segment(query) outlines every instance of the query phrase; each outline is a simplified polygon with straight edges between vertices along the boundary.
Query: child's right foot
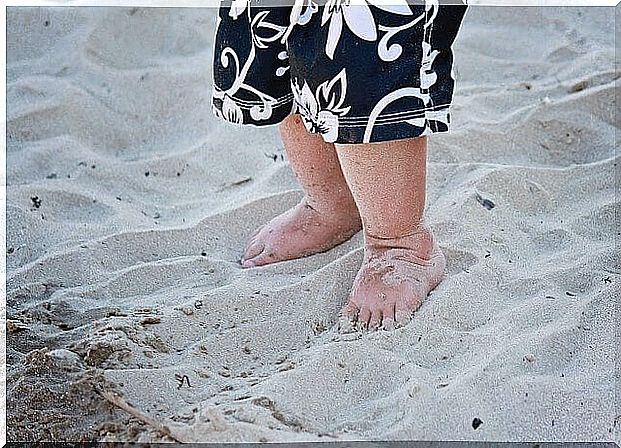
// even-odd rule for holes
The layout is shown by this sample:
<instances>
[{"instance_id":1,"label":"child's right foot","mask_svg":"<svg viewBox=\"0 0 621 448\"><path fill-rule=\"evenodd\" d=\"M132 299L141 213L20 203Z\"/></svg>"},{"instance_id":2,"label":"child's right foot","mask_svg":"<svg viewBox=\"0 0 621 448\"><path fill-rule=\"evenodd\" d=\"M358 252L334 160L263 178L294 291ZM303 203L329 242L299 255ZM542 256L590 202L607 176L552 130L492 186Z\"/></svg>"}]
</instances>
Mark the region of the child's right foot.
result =
<instances>
[{"instance_id":1,"label":"child's right foot","mask_svg":"<svg viewBox=\"0 0 621 448\"><path fill-rule=\"evenodd\" d=\"M330 212L321 211L312 207L305 196L301 202L291 209L283 213L255 231L254 235L249 239L243 256L240 261L243 267L253 267L302 257L326 251L347 240L361 230L362 226L358 211L354 204L347 205Z\"/></svg>"}]
</instances>

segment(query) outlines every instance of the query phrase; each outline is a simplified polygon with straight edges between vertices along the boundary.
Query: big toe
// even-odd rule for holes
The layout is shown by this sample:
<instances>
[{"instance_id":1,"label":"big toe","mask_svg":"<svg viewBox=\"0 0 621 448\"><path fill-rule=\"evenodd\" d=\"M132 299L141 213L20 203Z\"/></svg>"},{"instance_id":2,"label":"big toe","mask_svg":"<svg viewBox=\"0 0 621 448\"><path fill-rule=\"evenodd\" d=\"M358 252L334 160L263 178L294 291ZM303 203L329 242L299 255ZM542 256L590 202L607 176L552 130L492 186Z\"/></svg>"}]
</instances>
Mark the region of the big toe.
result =
<instances>
[{"instance_id":1,"label":"big toe","mask_svg":"<svg viewBox=\"0 0 621 448\"><path fill-rule=\"evenodd\" d=\"M249 245L241 259L241 264L246 267L249 267L255 265L255 263L248 263L263 252L265 248L265 244L261 242L254 242Z\"/></svg>"},{"instance_id":2,"label":"big toe","mask_svg":"<svg viewBox=\"0 0 621 448\"><path fill-rule=\"evenodd\" d=\"M254 234L250 235L250 238L252 238L258 235L261 230L267 225L265 224L264 224L260 226L252 233Z\"/></svg>"},{"instance_id":3,"label":"big toe","mask_svg":"<svg viewBox=\"0 0 621 448\"><path fill-rule=\"evenodd\" d=\"M353 333L356 332L355 323L353 320L344 315L340 315L337 321L337 332L343 334Z\"/></svg>"},{"instance_id":4,"label":"big toe","mask_svg":"<svg viewBox=\"0 0 621 448\"><path fill-rule=\"evenodd\" d=\"M250 267L257 266L261 266L273 263L281 260L272 252L264 248L258 255L252 258L245 260L245 265Z\"/></svg>"},{"instance_id":5,"label":"big toe","mask_svg":"<svg viewBox=\"0 0 621 448\"><path fill-rule=\"evenodd\" d=\"M396 326L401 327L407 325L411 321L413 312L411 309L404 307L397 307L395 314L395 322Z\"/></svg>"},{"instance_id":6,"label":"big toe","mask_svg":"<svg viewBox=\"0 0 621 448\"><path fill-rule=\"evenodd\" d=\"M349 301L346 306L342 308L341 312L342 316L348 319L349 320L354 324L357 319L357 318L359 310L358 306L353 302Z\"/></svg>"}]
</instances>

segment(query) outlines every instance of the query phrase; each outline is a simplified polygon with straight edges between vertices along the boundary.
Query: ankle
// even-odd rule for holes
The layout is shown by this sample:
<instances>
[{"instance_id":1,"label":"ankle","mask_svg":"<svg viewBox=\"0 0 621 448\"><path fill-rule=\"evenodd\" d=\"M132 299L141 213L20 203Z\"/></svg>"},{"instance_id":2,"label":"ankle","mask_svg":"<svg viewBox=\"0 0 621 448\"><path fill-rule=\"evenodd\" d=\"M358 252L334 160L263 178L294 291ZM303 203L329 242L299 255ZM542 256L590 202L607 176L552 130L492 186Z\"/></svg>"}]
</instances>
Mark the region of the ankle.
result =
<instances>
[{"instance_id":1,"label":"ankle","mask_svg":"<svg viewBox=\"0 0 621 448\"><path fill-rule=\"evenodd\" d=\"M353 199L347 198L342 198L338 196L321 201L307 195L301 200L304 206L313 210L328 218L332 218L340 221L344 220L349 221L360 221L360 215Z\"/></svg>"},{"instance_id":2,"label":"ankle","mask_svg":"<svg viewBox=\"0 0 621 448\"><path fill-rule=\"evenodd\" d=\"M379 232L370 230L365 226L363 229L365 248L374 249L390 249L395 248L412 249L416 251L418 255L423 258L430 256L437 244L431 228L427 223L421 221L406 230L384 231Z\"/></svg>"}]
</instances>

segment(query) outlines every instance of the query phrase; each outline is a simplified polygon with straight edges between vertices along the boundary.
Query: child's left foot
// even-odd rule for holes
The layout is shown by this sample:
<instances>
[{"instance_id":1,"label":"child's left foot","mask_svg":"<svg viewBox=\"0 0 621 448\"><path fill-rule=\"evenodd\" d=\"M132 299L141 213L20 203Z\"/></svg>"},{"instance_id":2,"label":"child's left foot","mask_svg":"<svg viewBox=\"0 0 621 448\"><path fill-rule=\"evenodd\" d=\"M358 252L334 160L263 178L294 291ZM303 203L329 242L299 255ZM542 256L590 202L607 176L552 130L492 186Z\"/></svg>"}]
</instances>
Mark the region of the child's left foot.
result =
<instances>
[{"instance_id":1,"label":"child's left foot","mask_svg":"<svg viewBox=\"0 0 621 448\"><path fill-rule=\"evenodd\" d=\"M413 235L405 237L390 239L376 238L365 234L365 254L362 266L357 275L347 305L342 309L343 316L361 329L378 329L381 325L386 331L408 323L413 312L419 307L430 291L438 285L443 277L446 261L430 230L424 229Z\"/></svg>"},{"instance_id":2,"label":"child's left foot","mask_svg":"<svg viewBox=\"0 0 621 448\"><path fill-rule=\"evenodd\" d=\"M315 207L311 206L306 196L296 206L273 219L265 225L259 228L247 243L244 255L240 261L241 265L246 268L265 265L277 262L295 259L326 251L349 239L361 229L362 225L358 212L353 201L341 200L335 191L332 211L321 210L315 202Z\"/></svg>"}]
</instances>

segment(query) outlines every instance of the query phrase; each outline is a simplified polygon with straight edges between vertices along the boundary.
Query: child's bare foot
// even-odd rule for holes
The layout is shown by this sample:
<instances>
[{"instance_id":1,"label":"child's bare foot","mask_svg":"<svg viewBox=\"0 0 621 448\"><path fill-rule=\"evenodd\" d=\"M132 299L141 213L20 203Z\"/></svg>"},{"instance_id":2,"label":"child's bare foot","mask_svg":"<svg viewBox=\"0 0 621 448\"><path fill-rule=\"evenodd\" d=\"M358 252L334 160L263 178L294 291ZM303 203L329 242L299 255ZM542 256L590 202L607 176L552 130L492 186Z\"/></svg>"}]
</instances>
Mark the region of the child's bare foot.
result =
<instances>
[{"instance_id":1,"label":"child's bare foot","mask_svg":"<svg viewBox=\"0 0 621 448\"><path fill-rule=\"evenodd\" d=\"M240 263L245 267L259 266L281 261L293 259L325 251L347 240L362 228L361 220L356 204L343 175L334 145L326 143L320 135L308 133L298 114L291 114L279 126L281 135L290 165L305 194L301 202L291 209L276 217L256 231L249 239Z\"/></svg>"},{"instance_id":2,"label":"child's bare foot","mask_svg":"<svg viewBox=\"0 0 621 448\"><path fill-rule=\"evenodd\" d=\"M410 236L391 239L380 239L365 234L365 254L362 266L356 277L347 305L342 310L346 324L351 323L364 330L369 329L375 330L381 326L388 331L408 323L413 312L419 307L430 291L436 287L442 279L445 267L445 257L435 242L429 229L424 229Z\"/></svg>"},{"instance_id":3,"label":"child's bare foot","mask_svg":"<svg viewBox=\"0 0 621 448\"><path fill-rule=\"evenodd\" d=\"M241 263L243 267L259 266L281 261L303 257L328 250L350 238L362 228L360 217L354 203L344 204L330 211L323 210L319 207L313 207L305 196L301 202L291 209L276 217L266 224L258 229L248 242Z\"/></svg>"},{"instance_id":4,"label":"child's bare foot","mask_svg":"<svg viewBox=\"0 0 621 448\"><path fill-rule=\"evenodd\" d=\"M430 230L424 223L423 214L425 206L426 186L427 138L423 136L412 138L365 144L335 144L344 175L357 205L364 224L365 254L362 266L356 277L347 304L342 311L343 315L342 324L349 328L350 319L357 322L362 329L383 327L387 330L406 323L428 294L441 281L445 266L445 260Z\"/></svg>"}]
</instances>

